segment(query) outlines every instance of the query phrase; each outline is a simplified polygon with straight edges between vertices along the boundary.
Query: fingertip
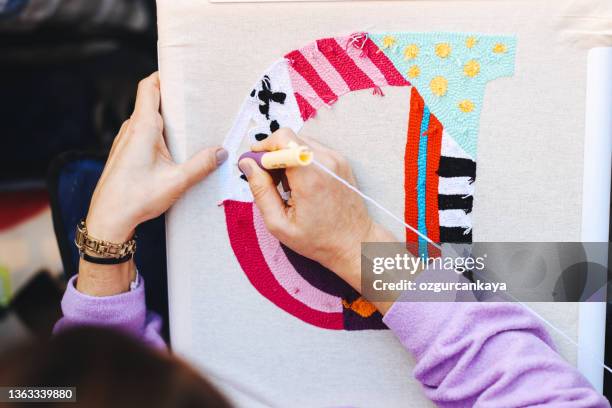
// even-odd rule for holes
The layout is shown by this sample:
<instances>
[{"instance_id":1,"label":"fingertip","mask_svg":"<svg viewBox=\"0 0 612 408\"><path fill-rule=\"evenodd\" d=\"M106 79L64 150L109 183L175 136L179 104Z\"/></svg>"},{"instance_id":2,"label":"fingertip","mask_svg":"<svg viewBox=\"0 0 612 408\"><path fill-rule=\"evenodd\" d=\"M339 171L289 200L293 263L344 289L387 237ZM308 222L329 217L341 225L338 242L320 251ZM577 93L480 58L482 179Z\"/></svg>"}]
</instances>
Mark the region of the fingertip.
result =
<instances>
[{"instance_id":1,"label":"fingertip","mask_svg":"<svg viewBox=\"0 0 612 408\"><path fill-rule=\"evenodd\" d=\"M138 88L140 89L148 87L158 87L159 82L159 78L158 73L157 71L147 76L140 80L138 84Z\"/></svg>"},{"instance_id":2,"label":"fingertip","mask_svg":"<svg viewBox=\"0 0 612 408\"><path fill-rule=\"evenodd\" d=\"M188 187L189 187L205 178L217 168L220 164L219 160L225 161L227 158L227 151L221 147L209 147L201 150L195 154L188 160L177 166L180 169L179 176L185 180Z\"/></svg>"},{"instance_id":3,"label":"fingertip","mask_svg":"<svg viewBox=\"0 0 612 408\"><path fill-rule=\"evenodd\" d=\"M290 128L284 127L283 128L279 128L279 129L272 133L272 136L279 139L289 141L297 138L297 137L296 133Z\"/></svg>"},{"instance_id":4,"label":"fingertip","mask_svg":"<svg viewBox=\"0 0 612 408\"><path fill-rule=\"evenodd\" d=\"M250 148L251 151L256 152L267 151L265 141L268 139L266 139L263 141L257 142L251 145Z\"/></svg>"},{"instance_id":5,"label":"fingertip","mask_svg":"<svg viewBox=\"0 0 612 408\"><path fill-rule=\"evenodd\" d=\"M223 163L227 160L229 155L227 150L222 147L217 147L215 150L215 157L217 166L221 165Z\"/></svg>"},{"instance_id":6,"label":"fingertip","mask_svg":"<svg viewBox=\"0 0 612 408\"><path fill-rule=\"evenodd\" d=\"M155 71L141 81L144 85L151 85L157 87L159 87L159 72Z\"/></svg>"},{"instance_id":7,"label":"fingertip","mask_svg":"<svg viewBox=\"0 0 612 408\"><path fill-rule=\"evenodd\" d=\"M278 144L275 138L272 138L272 136L268 136L267 138L261 141L256 142L250 146L251 151L256 152L264 152L277 150L279 149Z\"/></svg>"},{"instance_id":8,"label":"fingertip","mask_svg":"<svg viewBox=\"0 0 612 408\"><path fill-rule=\"evenodd\" d=\"M256 164L254 160L250 158L245 158L241 160L240 160L238 164L238 167L247 178L253 174L253 167L257 165Z\"/></svg>"},{"instance_id":9,"label":"fingertip","mask_svg":"<svg viewBox=\"0 0 612 408\"><path fill-rule=\"evenodd\" d=\"M251 150L256 152L267 151L272 151L286 148L289 143L293 141L296 142L300 142L297 136L293 130L289 128L280 128L265 139L261 141L255 143L251 146Z\"/></svg>"},{"instance_id":10,"label":"fingertip","mask_svg":"<svg viewBox=\"0 0 612 408\"><path fill-rule=\"evenodd\" d=\"M160 88L160 80L159 73L160 72L156 71L150 75L150 78L153 84L153 86L159 90Z\"/></svg>"},{"instance_id":11,"label":"fingertip","mask_svg":"<svg viewBox=\"0 0 612 408\"><path fill-rule=\"evenodd\" d=\"M149 117L153 114L159 114L160 100L161 99L158 73L156 72L141 80L138 84L134 112L132 116L143 117Z\"/></svg>"}]
</instances>

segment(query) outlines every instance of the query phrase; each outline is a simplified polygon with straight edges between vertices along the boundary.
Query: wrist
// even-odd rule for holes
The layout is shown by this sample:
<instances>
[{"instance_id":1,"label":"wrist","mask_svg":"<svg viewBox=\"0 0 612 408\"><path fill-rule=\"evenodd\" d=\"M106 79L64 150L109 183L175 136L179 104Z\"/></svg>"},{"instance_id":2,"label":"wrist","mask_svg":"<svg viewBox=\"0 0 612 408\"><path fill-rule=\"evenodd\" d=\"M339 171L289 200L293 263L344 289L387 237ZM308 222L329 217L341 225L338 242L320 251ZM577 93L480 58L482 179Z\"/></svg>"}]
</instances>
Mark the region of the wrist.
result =
<instances>
[{"instance_id":1,"label":"wrist","mask_svg":"<svg viewBox=\"0 0 612 408\"><path fill-rule=\"evenodd\" d=\"M89 235L97 239L115 243L122 243L128 241L133 237L136 224L127 220L123 220L119 217L104 217L90 210L85 221Z\"/></svg>"},{"instance_id":2,"label":"wrist","mask_svg":"<svg viewBox=\"0 0 612 408\"><path fill-rule=\"evenodd\" d=\"M362 237L349 245L345 249L337 251L334 257L324 265L335 273L358 291L361 292L361 253L362 251L361 244L368 242L396 242L397 240L394 235L378 224L371 222L371 223Z\"/></svg>"},{"instance_id":3,"label":"wrist","mask_svg":"<svg viewBox=\"0 0 612 408\"><path fill-rule=\"evenodd\" d=\"M91 263L81 259L79 265L79 274L76 283L76 289L81 293L92 296L110 296L115 295L129 291L131 282L133 282L136 276L136 269L133 260L121 264L109 265L103 265Z\"/></svg>"},{"instance_id":4,"label":"wrist","mask_svg":"<svg viewBox=\"0 0 612 408\"><path fill-rule=\"evenodd\" d=\"M79 264L79 276L76 283L76 287L79 292L92 296L110 296L128 291L131 283L135 277L135 266L132 258L135 248L135 242L129 239L133 236L133 227L121 227L122 224L115 222L104 222L102 218L91 216L91 210L84 224L80 224L77 228L75 243L82 254Z\"/></svg>"}]
</instances>

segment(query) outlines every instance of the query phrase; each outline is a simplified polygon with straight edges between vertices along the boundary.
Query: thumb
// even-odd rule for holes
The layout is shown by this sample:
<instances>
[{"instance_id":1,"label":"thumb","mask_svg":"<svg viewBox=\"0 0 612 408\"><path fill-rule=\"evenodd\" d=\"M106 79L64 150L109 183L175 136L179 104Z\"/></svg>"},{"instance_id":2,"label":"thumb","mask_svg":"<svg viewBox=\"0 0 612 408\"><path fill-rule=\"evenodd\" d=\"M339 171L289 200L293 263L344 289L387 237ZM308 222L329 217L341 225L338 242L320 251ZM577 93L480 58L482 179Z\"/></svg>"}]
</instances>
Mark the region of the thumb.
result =
<instances>
[{"instance_id":1,"label":"thumb","mask_svg":"<svg viewBox=\"0 0 612 408\"><path fill-rule=\"evenodd\" d=\"M185 162L179 165L186 180L187 188L189 188L206 177L227 159L228 155L227 151L220 147L210 147L204 149L197 153Z\"/></svg>"},{"instance_id":2,"label":"thumb","mask_svg":"<svg viewBox=\"0 0 612 408\"><path fill-rule=\"evenodd\" d=\"M285 207L275 184L270 174L262 169L251 159L244 159L239 162L239 166L247 178L252 193L256 204L260 211L267 227L273 234L280 232L287 228L288 220L285 211Z\"/></svg>"}]
</instances>

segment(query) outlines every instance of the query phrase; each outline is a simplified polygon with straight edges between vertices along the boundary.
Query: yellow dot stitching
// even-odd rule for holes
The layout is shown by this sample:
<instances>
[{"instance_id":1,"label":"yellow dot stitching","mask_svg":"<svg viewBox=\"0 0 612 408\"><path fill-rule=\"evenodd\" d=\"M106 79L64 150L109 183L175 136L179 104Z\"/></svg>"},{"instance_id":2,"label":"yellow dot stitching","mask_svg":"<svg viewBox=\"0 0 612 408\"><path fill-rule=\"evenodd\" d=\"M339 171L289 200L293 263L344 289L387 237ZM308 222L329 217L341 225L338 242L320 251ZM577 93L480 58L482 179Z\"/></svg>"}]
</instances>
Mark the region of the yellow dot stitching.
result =
<instances>
[{"instance_id":1,"label":"yellow dot stitching","mask_svg":"<svg viewBox=\"0 0 612 408\"><path fill-rule=\"evenodd\" d=\"M451 51L451 46L447 43L440 43L435 46L435 52L438 57L442 58L446 58L450 55Z\"/></svg>"},{"instance_id":2,"label":"yellow dot stitching","mask_svg":"<svg viewBox=\"0 0 612 408\"><path fill-rule=\"evenodd\" d=\"M470 77L474 77L479 74L480 70L480 65L478 61L474 60L469 60L464 66L464 72L466 76Z\"/></svg>"},{"instance_id":3,"label":"yellow dot stitching","mask_svg":"<svg viewBox=\"0 0 612 408\"><path fill-rule=\"evenodd\" d=\"M385 49L393 47L396 43L396 39L392 36L385 36L382 41L383 47L381 48Z\"/></svg>"},{"instance_id":4,"label":"yellow dot stitching","mask_svg":"<svg viewBox=\"0 0 612 408\"><path fill-rule=\"evenodd\" d=\"M497 43L493 48L493 52L498 54L503 53L505 53L507 50L506 45L502 43Z\"/></svg>"},{"instance_id":5,"label":"yellow dot stitching","mask_svg":"<svg viewBox=\"0 0 612 408\"><path fill-rule=\"evenodd\" d=\"M470 100L466 99L459 102L458 106L461 111L465 113L469 113L469 112L473 111L474 107L474 103Z\"/></svg>"},{"instance_id":6,"label":"yellow dot stitching","mask_svg":"<svg viewBox=\"0 0 612 408\"><path fill-rule=\"evenodd\" d=\"M436 76L431 80L430 84L430 88L433 94L439 97L444 96L447 92L448 83L447 79L441 76Z\"/></svg>"},{"instance_id":7,"label":"yellow dot stitching","mask_svg":"<svg viewBox=\"0 0 612 408\"><path fill-rule=\"evenodd\" d=\"M410 67L407 73L408 77L411 78L415 78L419 76L420 74L420 70L419 66L415 65L414 65Z\"/></svg>"},{"instance_id":8,"label":"yellow dot stitching","mask_svg":"<svg viewBox=\"0 0 612 408\"><path fill-rule=\"evenodd\" d=\"M415 44L409 44L404 50L404 58L405 60L412 59L416 58L418 56L419 52L419 47Z\"/></svg>"},{"instance_id":9,"label":"yellow dot stitching","mask_svg":"<svg viewBox=\"0 0 612 408\"><path fill-rule=\"evenodd\" d=\"M471 36L467 38L465 43L467 48L471 49L472 48L475 46L478 41L476 37L472 36Z\"/></svg>"}]
</instances>

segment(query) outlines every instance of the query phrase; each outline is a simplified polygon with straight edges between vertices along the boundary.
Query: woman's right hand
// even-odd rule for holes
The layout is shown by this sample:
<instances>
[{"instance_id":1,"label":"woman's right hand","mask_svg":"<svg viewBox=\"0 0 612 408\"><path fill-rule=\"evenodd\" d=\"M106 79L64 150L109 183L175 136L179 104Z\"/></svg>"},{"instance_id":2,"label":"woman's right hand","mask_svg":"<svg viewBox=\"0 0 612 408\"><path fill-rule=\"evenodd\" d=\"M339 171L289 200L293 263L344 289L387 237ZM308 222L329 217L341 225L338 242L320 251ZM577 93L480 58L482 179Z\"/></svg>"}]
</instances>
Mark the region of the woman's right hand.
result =
<instances>
[{"instance_id":1,"label":"woman's right hand","mask_svg":"<svg viewBox=\"0 0 612 408\"><path fill-rule=\"evenodd\" d=\"M306 167L287 168L285 172L291 192L291 199L285 205L269 173L263 170L251 159L244 159L238 164L247 178L257 206L269 231L278 239L290 248L304 256L316 261L334 272L357 290L361 290L360 270L361 242L396 241L394 237L371 219L361 198L314 164ZM280 129L263 141L256 143L251 149L255 151L272 151L284 148L292 141L300 145L307 145L313 150L315 159L344 179L355 185L355 179L348 163L341 155L309 139L301 140L289 129Z\"/></svg>"}]
</instances>

